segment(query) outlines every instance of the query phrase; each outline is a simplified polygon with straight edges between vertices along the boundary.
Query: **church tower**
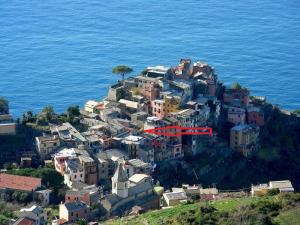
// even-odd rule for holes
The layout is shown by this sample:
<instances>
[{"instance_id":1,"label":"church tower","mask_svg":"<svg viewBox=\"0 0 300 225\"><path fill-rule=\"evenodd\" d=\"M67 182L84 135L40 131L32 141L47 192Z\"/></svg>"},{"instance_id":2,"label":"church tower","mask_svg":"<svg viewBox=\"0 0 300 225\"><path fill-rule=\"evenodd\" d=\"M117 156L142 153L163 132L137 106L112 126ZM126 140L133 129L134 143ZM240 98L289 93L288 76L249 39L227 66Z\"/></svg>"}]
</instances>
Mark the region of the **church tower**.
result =
<instances>
[{"instance_id":1,"label":"church tower","mask_svg":"<svg viewBox=\"0 0 300 225\"><path fill-rule=\"evenodd\" d=\"M126 173L122 165L123 164L119 164L117 168L113 177L112 178L112 192L113 194L117 194L120 197L124 198L128 197L128 178Z\"/></svg>"}]
</instances>

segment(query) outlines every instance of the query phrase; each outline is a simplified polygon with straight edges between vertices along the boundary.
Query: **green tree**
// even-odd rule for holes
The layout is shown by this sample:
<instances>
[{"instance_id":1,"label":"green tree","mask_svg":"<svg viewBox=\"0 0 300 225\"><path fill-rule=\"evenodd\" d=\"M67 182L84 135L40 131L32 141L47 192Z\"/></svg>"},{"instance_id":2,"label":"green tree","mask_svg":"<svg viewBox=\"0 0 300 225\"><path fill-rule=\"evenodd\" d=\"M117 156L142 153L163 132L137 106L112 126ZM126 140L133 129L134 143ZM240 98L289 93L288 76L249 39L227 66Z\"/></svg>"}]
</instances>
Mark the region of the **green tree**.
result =
<instances>
[{"instance_id":1,"label":"green tree","mask_svg":"<svg viewBox=\"0 0 300 225\"><path fill-rule=\"evenodd\" d=\"M133 72L133 69L125 65L119 65L117 66L112 69L112 73L117 74L122 76L122 81L124 81L124 77L125 75L130 73Z\"/></svg>"},{"instance_id":2,"label":"green tree","mask_svg":"<svg viewBox=\"0 0 300 225\"><path fill-rule=\"evenodd\" d=\"M75 124L79 122L80 111L79 106L70 106L69 108L68 106L67 113L67 121L71 123Z\"/></svg>"},{"instance_id":3,"label":"green tree","mask_svg":"<svg viewBox=\"0 0 300 225\"><path fill-rule=\"evenodd\" d=\"M68 106L67 113L68 117L72 118L80 116L80 111L79 106L70 106L69 108Z\"/></svg>"},{"instance_id":4,"label":"green tree","mask_svg":"<svg viewBox=\"0 0 300 225\"><path fill-rule=\"evenodd\" d=\"M36 120L36 114L35 116L31 110L28 111L22 115L22 122L23 124L30 123L34 123Z\"/></svg>"},{"instance_id":5,"label":"green tree","mask_svg":"<svg viewBox=\"0 0 300 225\"><path fill-rule=\"evenodd\" d=\"M235 89L242 89L242 88L241 84L240 84L236 82L237 83L232 84L232 88Z\"/></svg>"},{"instance_id":6,"label":"green tree","mask_svg":"<svg viewBox=\"0 0 300 225\"><path fill-rule=\"evenodd\" d=\"M7 114L9 113L9 109L8 102L4 97L0 97L0 114Z\"/></svg>"},{"instance_id":7,"label":"green tree","mask_svg":"<svg viewBox=\"0 0 300 225\"><path fill-rule=\"evenodd\" d=\"M81 219L75 223L77 224L75 225L87 225L87 221L83 219Z\"/></svg>"},{"instance_id":8,"label":"green tree","mask_svg":"<svg viewBox=\"0 0 300 225\"><path fill-rule=\"evenodd\" d=\"M57 119L57 115L56 115L52 106L48 106L46 107L38 114L37 119L37 123L43 125L47 125L48 123Z\"/></svg>"},{"instance_id":9,"label":"green tree","mask_svg":"<svg viewBox=\"0 0 300 225\"><path fill-rule=\"evenodd\" d=\"M278 188L271 188L273 189L269 189L267 192L268 197L269 196L273 196L279 194L280 192Z\"/></svg>"}]
</instances>

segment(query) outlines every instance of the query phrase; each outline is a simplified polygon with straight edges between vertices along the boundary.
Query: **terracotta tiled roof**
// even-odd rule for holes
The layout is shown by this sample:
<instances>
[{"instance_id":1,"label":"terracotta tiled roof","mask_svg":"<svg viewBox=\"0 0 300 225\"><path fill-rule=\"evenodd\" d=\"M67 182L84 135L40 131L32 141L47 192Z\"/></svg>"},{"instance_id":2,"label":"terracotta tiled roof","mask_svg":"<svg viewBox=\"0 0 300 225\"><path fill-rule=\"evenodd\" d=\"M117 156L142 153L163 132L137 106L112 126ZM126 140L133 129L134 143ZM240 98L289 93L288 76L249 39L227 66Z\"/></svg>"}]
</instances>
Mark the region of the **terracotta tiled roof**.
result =
<instances>
[{"instance_id":1,"label":"terracotta tiled roof","mask_svg":"<svg viewBox=\"0 0 300 225\"><path fill-rule=\"evenodd\" d=\"M13 225L34 225L35 223L35 221L29 218L23 217L24 218L19 218L15 223L14 221Z\"/></svg>"},{"instance_id":2,"label":"terracotta tiled roof","mask_svg":"<svg viewBox=\"0 0 300 225\"><path fill-rule=\"evenodd\" d=\"M35 190L39 187L41 186L41 179L39 178L27 177L23 176L13 175L2 173L0 173L0 189L8 189L24 191L30 191Z\"/></svg>"},{"instance_id":3,"label":"terracotta tiled roof","mask_svg":"<svg viewBox=\"0 0 300 225\"><path fill-rule=\"evenodd\" d=\"M62 225L66 223L67 221L64 219L58 219L57 222L57 224Z\"/></svg>"}]
</instances>

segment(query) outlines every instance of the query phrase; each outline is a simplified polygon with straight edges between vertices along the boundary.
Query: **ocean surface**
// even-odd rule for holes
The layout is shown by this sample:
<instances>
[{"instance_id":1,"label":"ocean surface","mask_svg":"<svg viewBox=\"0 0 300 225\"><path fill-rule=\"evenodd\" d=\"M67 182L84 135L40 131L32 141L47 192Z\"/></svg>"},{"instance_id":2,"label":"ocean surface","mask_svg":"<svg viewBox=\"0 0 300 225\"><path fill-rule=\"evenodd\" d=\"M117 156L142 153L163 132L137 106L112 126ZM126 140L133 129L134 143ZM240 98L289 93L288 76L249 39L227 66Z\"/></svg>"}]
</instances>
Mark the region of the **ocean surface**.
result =
<instances>
[{"instance_id":1,"label":"ocean surface","mask_svg":"<svg viewBox=\"0 0 300 225\"><path fill-rule=\"evenodd\" d=\"M113 66L123 63L134 68L133 76L149 65L176 65L181 58L190 58L194 60L203 60L215 67L219 77L226 84L238 82L250 88L253 95L265 95L269 101L286 109L292 110L300 107L300 0L246 0L240 1L224 0L220 1L214 0L149 0L145 1L131 0L112 0L108 1L98 0L81 1L77 0L52 0L48 1L34 0L0 0L0 96L5 96L10 102L11 111L15 117L30 109L36 112L40 111L44 106L51 105L60 113L70 105L78 104L82 106L86 100L103 98L106 94L109 86L120 78L110 73Z\"/></svg>"}]
</instances>

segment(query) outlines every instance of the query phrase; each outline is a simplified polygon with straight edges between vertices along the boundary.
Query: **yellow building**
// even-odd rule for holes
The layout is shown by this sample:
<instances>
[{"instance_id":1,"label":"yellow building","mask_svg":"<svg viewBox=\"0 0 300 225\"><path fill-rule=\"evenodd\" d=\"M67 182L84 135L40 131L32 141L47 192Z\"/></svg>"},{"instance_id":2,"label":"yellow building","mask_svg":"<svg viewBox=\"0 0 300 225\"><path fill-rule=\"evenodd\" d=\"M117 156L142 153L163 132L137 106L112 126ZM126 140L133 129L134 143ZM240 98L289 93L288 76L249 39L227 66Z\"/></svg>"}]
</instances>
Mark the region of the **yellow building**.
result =
<instances>
[{"instance_id":1,"label":"yellow building","mask_svg":"<svg viewBox=\"0 0 300 225\"><path fill-rule=\"evenodd\" d=\"M167 114L174 112L178 112L180 110L180 106L181 100L179 96L165 95L164 96L165 106L164 110L165 108L165 115L169 115Z\"/></svg>"},{"instance_id":2,"label":"yellow building","mask_svg":"<svg viewBox=\"0 0 300 225\"><path fill-rule=\"evenodd\" d=\"M240 125L237 125L232 128L231 127L230 136L230 147L235 150L242 152L244 155L248 155L255 145L256 144L259 132L259 128L257 127L252 127L248 125L244 124Z\"/></svg>"}]
</instances>

